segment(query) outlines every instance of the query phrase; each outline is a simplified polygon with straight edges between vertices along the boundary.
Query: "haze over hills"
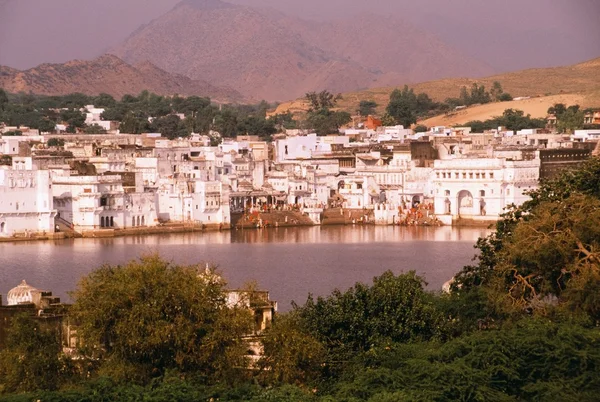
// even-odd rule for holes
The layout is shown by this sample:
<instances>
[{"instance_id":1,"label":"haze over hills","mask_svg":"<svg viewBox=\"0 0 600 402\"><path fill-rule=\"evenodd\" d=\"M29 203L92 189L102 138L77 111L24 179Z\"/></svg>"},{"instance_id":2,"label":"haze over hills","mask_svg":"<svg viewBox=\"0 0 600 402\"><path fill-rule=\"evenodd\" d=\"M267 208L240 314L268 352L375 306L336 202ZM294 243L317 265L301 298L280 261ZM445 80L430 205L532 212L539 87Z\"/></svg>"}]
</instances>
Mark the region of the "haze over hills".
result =
<instances>
[{"instance_id":1,"label":"haze over hills","mask_svg":"<svg viewBox=\"0 0 600 402\"><path fill-rule=\"evenodd\" d=\"M438 39L400 20L367 14L359 17L334 23L306 21L271 10L235 5L217 0L185 0L167 13L135 31L123 44L110 51L131 64L148 60L164 70L234 88L246 96L257 99L284 100L300 96L308 91L327 89L333 92L340 92L404 82L414 82L451 76L479 76L492 73L492 69L484 63L467 57Z\"/></svg>"},{"instance_id":2,"label":"haze over hills","mask_svg":"<svg viewBox=\"0 0 600 402\"><path fill-rule=\"evenodd\" d=\"M12 93L22 92L46 95L61 95L77 92L93 95L101 93L107 93L119 98L126 94L137 94L143 90L148 90L155 93L165 95L194 95L207 96L222 102L244 102L244 97L235 90L224 87L218 87L201 80L193 80L185 76L168 73L149 62L142 62L135 65L129 65L114 55L105 55L90 61L75 60L60 64L43 64L34 68L22 71L0 65L0 87Z\"/></svg>"},{"instance_id":3,"label":"haze over hills","mask_svg":"<svg viewBox=\"0 0 600 402\"><path fill-rule=\"evenodd\" d=\"M450 97L458 97L460 88L464 86L468 88L474 83L482 84L489 90L495 81L500 82L505 92L509 93L514 97L532 97L532 99L496 103L470 107L462 112L449 117L441 116L426 120L423 124L432 125L449 125L460 124L472 120L483 120L502 114L503 110L509 108L521 109L535 117L545 117L547 108L555 103L579 104L583 107L600 107L600 57L588 61L570 66L530 69L478 78L459 78L430 81L409 85L416 93L425 92L435 101L442 101ZM343 97L338 103L339 109L354 113L361 100L371 100L377 103L379 112L383 113L388 102L390 94L397 86L390 86L359 91L343 93ZM296 113L305 111L307 106L301 99L290 102L282 103L277 109L278 114L288 111Z\"/></svg>"}]
</instances>

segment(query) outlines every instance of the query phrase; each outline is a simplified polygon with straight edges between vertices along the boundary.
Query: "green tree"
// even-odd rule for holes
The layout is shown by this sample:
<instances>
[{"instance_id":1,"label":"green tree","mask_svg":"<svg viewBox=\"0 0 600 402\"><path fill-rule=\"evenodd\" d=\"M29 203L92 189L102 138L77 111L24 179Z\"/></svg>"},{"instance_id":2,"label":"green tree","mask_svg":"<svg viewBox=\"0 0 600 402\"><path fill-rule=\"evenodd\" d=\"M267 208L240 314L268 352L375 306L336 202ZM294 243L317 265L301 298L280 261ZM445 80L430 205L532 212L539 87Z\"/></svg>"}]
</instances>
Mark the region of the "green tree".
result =
<instances>
[{"instance_id":1,"label":"green tree","mask_svg":"<svg viewBox=\"0 0 600 402\"><path fill-rule=\"evenodd\" d=\"M359 103L358 111L361 116L367 116L375 114L375 110L378 105L377 103L371 100L361 100Z\"/></svg>"},{"instance_id":2,"label":"green tree","mask_svg":"<svg viewBox=\"0 0 600 402\"><path fill-rule=\"evenodd\" d=\"M337 101L341 99L341 94L335 95L325 90L318 93L316 92L310 92L305 94L305 98L309 105L309 113L316 112L323 110L328 110L334 108L337 102Z\"/></svg>"},{"instance_id":3,"label":"green tree","mask_svg":"<svg viewBox=\"0 0 600 402\"><path fill-rule=\"evenodd\" d=\"M58 138L50 138L47 142L47 146L50 147L63 147L65 143L64 139Z\"/></svg>"},{"instance_id":4,"label":"green tree","mask_svg":"<svg viewBox=\"0 0 600 402\"><path fill-rule=\"evenodd\" d=\"M359 283L344 293L336 289L328 298L319 297L316 301L310 296L305 305L296 309L305 329L318 340L324 343L330 352L332 361L345 361L356 352L367 351L376 345L384 345L390 342L404 342L430 339L440 334L441 317L430 295L423 289L424 281L413 272L396 276L389 271L378 277L374 278L372 287Z\"/></svg>"},{"instance_id":5,"label":"green tree","mask_svg":"<svg viewBox=\"0 0 600 402\"><path fill-rule=\"evenodd\" d=\"M504 93L503 89L499 81L494 81L491 89L490 92L491 99L496 102L499 101L501 97Z\"/></svg>"},{"instance_id":6,"label":"green tree","mask_svg":"<svg viewBox=\"0 0 600 402\"><path fill-rule=\"evenodd\" d=\"M113 96L109 94L104 93L100 93L99 95L93 98L93 103L95 107L104 108L114 107L117 103Z\"/></svg>"},{"instance_id":7,"label":"green tree","mask_svg":"<svg viewBox=\"0 0 600 402\"><path fill-rule=\"evenodd\" d=\"M105 134L107 131L101 126L97 124L91 124L93 125L86 126L83 131L86 134Z\"/></svg>"},{"instance_id":8,"label":"green tree","mask_svg":"<svg viewBox=\"0 0 600 402\"><path fill-rule=\"evenodd\" d=\"M157 118L152 121L150 128L152 131L161 133L165 137L171 139L189 136L191 129L185 125L185 122L180 119L177 115L171 115L166 116Z\"/></svg>"},{"instance_id":9,"label":"green tree","mask_svg":"<svg viewBox=\"0 0 600 402\"><path fill-rule=\"evenodd\" d=\"M567 108L566 111L557 116L557 128L559 132L566 133L572 133L578 129L582 129L584 124L584 112L580 109L579 105L572 105Z\"/></svg>"},{"instance_id":10,"label":"green tree","mask_svg":"<svg viewBox=\"0 0 600 402\"><path fill-rule=\"evenodd\" d=\"M213 129L220 133L222 137L229 138L235 137L238 133L238 117L235 111L228 107L224 107L215 117L213 125Z\"/></svg>"},{"instance_id":11,"label":"green tree","mask_svg":"<svg viewBox=\"0 0 600 402\"><path fill-rule=\"evenodd\" d=\"M82 129L85 125L85 121L86 117L82 112L77 109L67 109L61 111L60 115L60 119L68 125L67 131L71 133L75 133L78 128Z\"/></svg>"},{"instance_id":12,"label":"green tree","mask_svg":"<svg viewBox=\"0 0 600 402\"><path fill-rule=\"evenodd\" d=\"M414 130L417 133L426 132L428 131L428 127L423 125L417 125Z\"/></svg>"},{"instance_id":13,"label":"green tree","mask_svg":"<svg viewBox=\"0 0 600 402\"><path fill-rule=\"evenodd\" d=\"M326 358L326 351L323 345L312 336L307 333L297 312L292 312L284 315L278 315L272 327L267 332L263 340L264 353L259 362L263 377L268 384L289 383L295 383L306 384L318 378Z\"/></svg>"},{"instance_id":14,"label":"green tree","mask_svg":"<svg viewBox=\"0 0 600 402\"><path fill-rule=\"evenodd\" d=\"M390 116L394 118L396 123L408 128L417 121L418 102L417 97L412 89L410 89L405 85L402 90L396 89L391 93L389 102L386 108L386 113Z\"/></svg>"},{"instance_id":15,"label":"green tree","mask_svg":"<svg viewBox=\"0 0 600 402\"><path fill-rule=\"evenodd\" d=\"M6 108L9 103L9 100L7 95L4 89L0 88L0 112L3 112Z\"/></svg>"},{"instance_id":16,"label":"green tree","mask_svg":"<svg viewBox=\"0 0 600 402\"><path fill-rule=\"evenodd\" d=\"M252 329L252 317L247 309L227 306L224 283L213 271L208 272L197 266L177 266L154 256L148 256L121 266L103 266L82 279L72 295L74 302L71 312L73 319L79 323L78 334L84 346L83 352L87 356L100 359L105 372L128 378L137 378L142 381L171 369L195 372L203 376L214 377L229 375L240 367L245 367L246 363L243 358L247 347L242 337Z\"/></svg>"},{"instance_id":17,"label":"green tree","mask_svg":"<svg viewBox=\"0 0 600 402\"><path fill-rule=\"evenodd\" d=\"M39 320L23 315L15 317L11 322L7 334L7 343L5 348L0 351L0 393L58 389L67 366L61 355L62 349L58 331L54 329L45 328Z\"/></svg>"}]
</instances>

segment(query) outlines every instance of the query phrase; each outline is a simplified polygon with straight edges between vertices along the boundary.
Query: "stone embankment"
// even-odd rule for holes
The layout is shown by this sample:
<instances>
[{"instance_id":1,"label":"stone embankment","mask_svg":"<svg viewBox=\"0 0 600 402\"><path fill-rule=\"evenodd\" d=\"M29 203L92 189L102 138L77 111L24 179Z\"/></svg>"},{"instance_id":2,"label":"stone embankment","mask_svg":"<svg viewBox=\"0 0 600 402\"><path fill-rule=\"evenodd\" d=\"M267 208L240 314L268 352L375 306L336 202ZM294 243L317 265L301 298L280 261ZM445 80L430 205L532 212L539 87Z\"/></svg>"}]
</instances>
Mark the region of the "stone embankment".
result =
<instances>
[{"instance_id":1,"label":"stone embankment","mask_svg":"<svg viewBox=\"0 0 600 402\"><path fill-rule=\"evenodd\" d=\"M279 211L275 210L273 211L262 212L256 211L252 212L236 213L231 213L232 227L235 228L242 228L246 229L255 228L280 227L311 226L315 224L311 219L297 211Z\"/></svg>"}]
</instances>

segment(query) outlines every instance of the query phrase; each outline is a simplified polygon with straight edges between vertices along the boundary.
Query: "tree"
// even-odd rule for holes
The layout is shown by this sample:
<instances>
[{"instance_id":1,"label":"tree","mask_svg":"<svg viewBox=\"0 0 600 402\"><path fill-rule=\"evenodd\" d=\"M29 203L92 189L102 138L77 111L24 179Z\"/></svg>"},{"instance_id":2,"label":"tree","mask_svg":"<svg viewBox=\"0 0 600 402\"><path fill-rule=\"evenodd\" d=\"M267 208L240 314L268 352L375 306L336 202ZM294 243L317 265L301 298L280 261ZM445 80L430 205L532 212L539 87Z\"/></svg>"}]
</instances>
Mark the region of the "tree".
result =
<instances>
[{"instance_id":1,"label":"tree","mask_svg":"<svg viewBox=\"0 0 600 402\"><path fill-rule=\"evenodd\" d=\"M104 108L114 107L117 103L113 96L110 95L105 93L100 93L97 97L93 98L93 103L95 107Z\"/></svg>"},{"instance_id":2,"label":"tree","mask_svg":"<svg viewBox=\"0 0 600 402\"><path fill-rule=\"evenodd\" d=\"M47 146L50 147L63 147L65 143L64 139L60 138L50 138L47 142Z\"/></svg>"},{"instance_id":3,"label":"tree","mask_svg":"<svg viewBox=\"0 0 600 402\"><path fill-rule=\"evenodd\" d=\"M489 93L485 91L485 85L477 85L477 83L473 83L471 88L470 99L470 104L482 104L489 103L491 100Z\"/></svg>"},{"instance_id":4,"label":"tree","mask_svg":"<svg viewBox=\"0 0 600 402\"><path fill-rule=\"evenodd\" d=\"M493 84L492 88L490 91L490 95L493 101L498 102L496 101L500 101L500 99L504 92L501 85L499 81L494 81Z\"/></svg>"},{"instance_id":5,"label":"tree","mask_svg":"<svg viewBox=\"0 0 600 402\"><path fill-rule=\"evenodd\" d=\"M428 127L423 125L417 125L414 130L417 133L426 132L428 131Z\"/></svg>"},{"instance_id":6,"label":"tree","mask_svg":"<svg viewBox=\"0 0 600 402\"><path fill-rule=\"evenodd\" d=\"M559 132L566 133L572 133L578 129L582 129L584 124L584 112L580 110L579 105L572 105L567 108L566 111L557 116L557 128Z\"/></svg>"},{"instance_id":7,"label":"tree","mask_svg":"<svg viewBox=\"0 0 600 402\"><path fill-rule=\"evenodd\" d=\"M341 99L341 95L339 94L335 95L325 90L318 93L314 92L309 92L305 94L305 98L309 104L309 113L314 112L318 112L324 109L328 110L336 106L337 101Z\"/></svg>"},{"instance_id":8,"label":"tree","mask_svg":"<svg viewBox=\"0 0 600 402\"><path fill-rule=\"evenodd\" d=\"M0 88L0 112L2 112L7 108L5 107L9 104L9 100L7 95L4 89Z\"/></svg>"},{"instance_id":9,"label":"tree","mask_svg":"<svg viewBox=\"0 0 600 402\"><path fill-rule=\"evenodd\" d=\"M235 137L238 132L238 119L237 115L233 109L227 107L217 113L215 117L213 127L216 131L220 133L222 137L229 138Z\"/></svg>"},{"instance_id":10,"label":"tree","mask_svg":"<svg viewBox=\"0 0 600 402\"><path fill-rule=\"evenodd\" d=\"M386 109L387 114L395 119L396 123L408 128L417 121L417 112L418 108L417 97L412 89L410 89L405 85L402 90L396 89L391 93L389 102Z\"/></svg>"},{"instance_id":11,"label":"tree","mask_svg":"<svg viewBox=\"0 0 600 402\"><path fill-rule=\"evenodd\" d=\"M107 131L101 126L97 124L91 124L93 125L86 126L83 131L86 134L105 134Z\"/></svg>"},{"instance_id":12,"label":"tree","mask_svg":"<svg viewBox=\"0 0 600 402\"><path fill-rule=\"evenodd\" d=\"M73 319L79 323L78 332L84 346L83 353L87 356L98 359L106 371L128 378L138 378L143 381L171 369L177 369L183 372L192 371L207 377L223 375L247 364L243 358L247 347L241 337L252 329L252 317L247 309L235 307L228 307L224 290L225 283L212 271L206 271L203 267L174 265L154 255L134 260L123 266L103 266L82 279L72 295L74 302L71 312Z\"/></svg>"},{"instance_id":13,"label":"tree","mask_svg":"<svg viewBox=\"0 0 600 402\"><path fill-rule=\"evenodd\" d=\"M326 351L323 345L312 336L303 328L301 320L296 311L282 315L278 315L272 327L267 331L263 341L264 353L259 362L262 374L268 384L289 383L296 383L305 384L316 378L320 373L326 357Z\"/></svg>"},{"instance_id":14,"label":"tree","mask_svg":"<svg viewBox=\"0 0 600 402\"><path fill-rule=\"evenodd\" d=\"M413 272L396 276L389 271L378 277L374 278L372 287L359 283L344 293L336 289L328 298L319 298L315 301L311 296L303 307L296 307L303 327L318 340L324 343L332 354L330 358L336 361L344 361L358 351L367 351L376 345L386 344L388 342L404 342L429 339L439 334L441 318L432 302L431 296L423 289L424 281Z\"/></svg>"},{"instance_id":15,"label":"tree","mask_svg":"<svg viewBox=\"0 0 600 402\"><path fill-rule=\"evenodd\" d=\"M167 116L157 118L152 121L150 128L152 131L162 133L160 134L169 139L174 139L180 137L186 137L191 133L191 129L185 125L185 123L176 115L171 114Z\"/></svg>"},{"instance_id":16,"label":"tree","mask_svg":"<svg viewBox=\"0 0 600 402\"><path fill-rule=\"evenodd\" d=\"M77 128L83 128L85 125L86 116L82 112L77 109L67 109L61 111L60 115L60 119L68 125L67 131L71 133L75 133Z\"/></svg>"},{"instance_id":17,"label":"tree","mask_svg":"<svg viewBox=\"0 0 600 402\"><path fill-rule=\"evenodd\" d=\"M359 102L359 104L358 111L361 116L367 116L375 114L375 110L378 105L377 103L371 100L363 100Z\"/></svg>"},{"instance_id":18,"label":"tree","mask_svg":"<svg viewBox=\"0 0 600 402\"><path fill-rule=\"evenodd\" d=\"M19 315L11 321L7 335L7 343L5 348L0 351L0 393L58 389L61 382L61 378L64 373L65 363L61 357L62 347L57 330L43 327L41 322L25 315Z\"/></svg>"}]
</instances>

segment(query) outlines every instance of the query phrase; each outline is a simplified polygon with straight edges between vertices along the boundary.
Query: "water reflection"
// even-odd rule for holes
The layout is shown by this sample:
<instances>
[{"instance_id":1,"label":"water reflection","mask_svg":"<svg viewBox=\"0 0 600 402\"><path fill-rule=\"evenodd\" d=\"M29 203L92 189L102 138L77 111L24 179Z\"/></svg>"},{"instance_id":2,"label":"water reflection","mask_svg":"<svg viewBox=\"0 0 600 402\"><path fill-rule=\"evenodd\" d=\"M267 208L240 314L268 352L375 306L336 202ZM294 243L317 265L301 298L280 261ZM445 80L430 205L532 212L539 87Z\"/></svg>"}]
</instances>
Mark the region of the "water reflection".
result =
<instances>
[{"instance_id":1,"label":"water reflection","mask_svg":"<svg viewBox=\"0 0 600 402\"><path fill-rule=\"evenodd\" d=\"M24 279L35 286L52 291L63 299L68 300L67 292L74 289L79 278L102 264L122 264L145 253L159 252L163 257L178 263L192 264L204 261L217 263L231 286L237 287L250 280L256 280L264 288L271 291L273 298L279 301L283 310L289 309L291 300L304 302L309 291L316 295L327 295L335 288L345 289L358 281L367 282L389 269L396 273L415 270L427 280L431 289L437 289L464 265L469 263L474 254L473 245L478 237L488 234L488 230L475 228L391 227L358 226L354 227L333 226L329 227L286 228L129 237L106 239L81 239L50 242L0 243L0 293L5 297L8 290Z\"/></svg>"}]
</instances>

